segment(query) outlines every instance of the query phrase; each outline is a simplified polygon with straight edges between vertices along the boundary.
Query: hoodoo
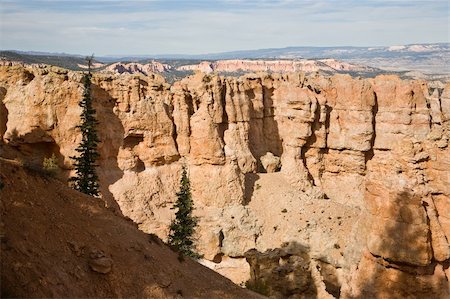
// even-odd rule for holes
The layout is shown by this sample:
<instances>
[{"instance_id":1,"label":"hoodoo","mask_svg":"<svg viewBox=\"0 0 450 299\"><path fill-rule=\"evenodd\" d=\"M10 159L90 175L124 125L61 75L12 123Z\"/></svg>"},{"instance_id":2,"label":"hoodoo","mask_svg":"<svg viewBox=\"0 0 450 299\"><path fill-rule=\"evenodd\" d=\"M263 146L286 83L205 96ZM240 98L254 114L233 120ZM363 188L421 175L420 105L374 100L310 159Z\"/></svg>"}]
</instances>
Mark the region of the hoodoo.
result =
<instances>
[{"instance_id":1,"label":"hoodoo","mask_svg":"<svg viewBox=\"0 0 450 299\"><path fill-rule=\"evenodd\" d=\"M348 75L306 75L302 73L270 74L265 73L247 74L238 78L199 73L169 84L159 75L116 74L94 73L92 79L93 105L97 112L99 143L98 174L102 199L111 211L89 204L93 200L63 189L62 185L54 181L29 177L15 166L1 162L2 183L8 185L2 192L2 221L6 241L2 245L2 267L18 274L35 265L26 261L41 250L37 241L35 251L29 252L25 245L35 237L30 231L20 241L11 235L16 233L14 219L5 215L17 210L16 219L37 219L45 225L44 221L63 217L68 210L58 210L59 205L74 206L94 218L100 211L110 227L120 226L109 234L125 233L132 228L112 212L129 217L143 232L155 234L166 242L183 163L188 166L198 226L196 239L197 249L204 257L202 263L242 285L256 286L266 294L282 298L317 295L321 298L395 298L418 297L445 298L449 296L450 220L450 84L443 86L421 80L402 80L397 76L383 75L372 78L355 78ZM42 165L43 159L56 155L60 170L59 179L64 181L73 170L71 158L81 137L77 128L80 112L78 103L82 89L82 73L52 67L32 66L0 66L1 153L2 159L15 160L29 167ZM117 273L121 267L113 253L91 256L78 241L73 245L61 237L67 249L76 253L68 259L96 259L90 267L95 271ZM157 245L143 245L142 235L135 231L136 237L118 240L119 248L140 252L147 260L155 258L144 247ZM32 293L16 293L18 281L28 282L29 276L5 277L10 295L28 296ZM85 273L74 265L72 269L64 267L58 270L60 279L67 281ZM40 198L50 197L49 192L58 195L58 201L46 202L36 201L29 188L38 188ZM40 285L51 282L37 274L30 290L46 290ZM31 192L23 198L7 184L13 184ZM155 291L176 290L170 279L159 278L169 285ZM42 260L52 252L43 238ZM36 294L59 296L65 294L54 287L51 294L42 292ZM128 292L119 290L103 296L128 296ZM68 221L64 226L53 229L73 231L73 226ZM142 272L143 266L123 261ZM107 238L99 230L98 237Z\"/></svg>"}]
</instances>

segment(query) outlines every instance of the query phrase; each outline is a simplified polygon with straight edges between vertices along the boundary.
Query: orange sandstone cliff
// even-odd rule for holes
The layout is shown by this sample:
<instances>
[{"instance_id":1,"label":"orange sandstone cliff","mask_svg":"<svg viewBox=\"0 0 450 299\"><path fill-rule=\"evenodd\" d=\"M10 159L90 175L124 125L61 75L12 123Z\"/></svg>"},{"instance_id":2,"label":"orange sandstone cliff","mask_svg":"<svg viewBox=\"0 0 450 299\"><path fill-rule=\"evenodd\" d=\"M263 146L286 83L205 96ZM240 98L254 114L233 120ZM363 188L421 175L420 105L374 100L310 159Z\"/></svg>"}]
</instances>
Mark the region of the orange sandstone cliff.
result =
<instances>
[{"instance_id":1,"label":"orange sandstone cliff","mask_svg":"<svg viewBox=\"0 0 450 299\"><path fill-rule=\"evenodd\" d=\"M444 298L449 297L450 219L450 84L440 89L425 81L404 81L395 76L380 76L370 79L353 78L347 75L323 76L306 76L300 73L276 74L257 73L235 78L200 73L169 85L159 76L93 74L93 95L99 121L100 151L99 171L102 197L110 208L131 218L144 231L166 239L182 163L188 164L197 215L199 219L198 247L205 257L203 263L240 284L249 279L263 281L273 296L285 298L314 293L320 297L364 298L368 297L387 298L423 297ZM72 156L80 139L77 129L80 111L78 104L82 90L80 73L55 68L0 66L0 133L3 137L1 156L40 165L44 157L56 153L64 178L70 174Z\"/></svg>"}]
</instances>

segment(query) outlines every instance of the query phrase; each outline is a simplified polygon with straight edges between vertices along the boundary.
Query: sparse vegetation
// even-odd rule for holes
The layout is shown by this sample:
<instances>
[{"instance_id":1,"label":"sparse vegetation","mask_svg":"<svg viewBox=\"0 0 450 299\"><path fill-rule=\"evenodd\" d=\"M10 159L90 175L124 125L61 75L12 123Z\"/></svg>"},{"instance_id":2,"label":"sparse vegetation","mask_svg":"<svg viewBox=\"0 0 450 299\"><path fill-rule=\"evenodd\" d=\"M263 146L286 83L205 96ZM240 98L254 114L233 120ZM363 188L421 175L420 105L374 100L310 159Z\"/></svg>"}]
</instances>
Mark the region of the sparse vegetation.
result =
<instances>
[{"instance_id":1,"label":"sparse vegetation","mask_svg":"<svg viewBox=\"0 0 450 299\"><path fill-rule=\"evenodd\" d=\"M96 165L95 163L99 156L97 149L97 145L99 141L97 134L96 126L98 122L95 117L96 112L92 105L91 88L91 77L90 66L92 61L92 57L88 58L89 70L83 77L84 90L82 99L78 105L83 108L81 115L81 125L77 126L81 131L82 135L82 140L76 151L81 154L77 157L71 157L75 162L74 164L76 172L76 176L69 179L73 184L74 189L89 195L95 196L99 196L99 190L98 177L95 170Z\"/></svg>"},{"instance_id":2,"label":"sparse vegetation","mask_svg":"<svg viewBox=\"0 0 450 299\"><path fill-rule=\"evenodd\" d=\"M263 281L261 280L249 280L245 283L245 287L248 289L265 296L269 296L270 292L268 285Z\"/></svg>"},{"instance_id":3,"label":"sparse vegetation","mask_svg":"<svg viewBox=\"0 0 450 299\"><path fill-rule=\"evenodd\" d=\"M177 200L172 209L177 209L176 216L170 226L169 240L168 241L169 245L183 255L192 257L196 259L201 258L201 255L195 251L194 237L195 229L196 228L198 219L192 215L194 208L190 187L190 181L187 172L186 166L183 166L182 171L182 176L180 182L180 190L177 194Z\"/></svg>"},{"instance_id":4,"label":"sparse vegetation","mask_svg":"<svg viewBox=\"0 0 450 299\"><path fill-rule=\"evenodd\" d=\"M18 161L19 165L29 172L33 173L42 177L50 177L48 176L54 177L59 169L54 169L54 171L50 170L50 167L48 168L45 167L44 164L47 158L44 158L44 162L40 163L35 160L28 160L18 159ZM48 158L49 161L52 158Z\"/></svg>"},{"instance_id":5,"label":"sparse vegetation","mask_svg":"<svg viewBox=\"0 0 450 299\"><path fill-rule=\"evenodd\" d=\"M56 176L58 174L59 168L57 158L55 154L53 153L51 157L47 158L44 158L42 165L43 171L52 176Z\"/></svg>"}]
</instances>

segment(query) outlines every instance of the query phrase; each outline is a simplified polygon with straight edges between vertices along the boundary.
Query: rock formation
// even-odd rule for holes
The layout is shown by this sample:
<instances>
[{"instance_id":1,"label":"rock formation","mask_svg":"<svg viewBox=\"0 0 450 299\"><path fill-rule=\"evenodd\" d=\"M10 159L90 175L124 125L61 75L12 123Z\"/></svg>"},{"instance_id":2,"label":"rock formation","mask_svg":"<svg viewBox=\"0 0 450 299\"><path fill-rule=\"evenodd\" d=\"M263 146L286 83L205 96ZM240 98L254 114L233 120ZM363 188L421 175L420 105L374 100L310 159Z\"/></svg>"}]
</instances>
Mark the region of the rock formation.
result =
<instances>
[{"instance_id":1,"label":"rock formation","mask_svg":"<svg viewBox=\"0 0 450 299\"><path fill-rule=\"evenodd\" d=\"M172 69L171 65L166 64L156 61L152 61L146 64L136 63L124 63L118 62L107 66L102 72L109 72L116 73L120 74L125 73L133 74L137 73L146 75L157 72L160 73L168 71Z\"/></svg>"},{"instance_id":2,"label":"rock formation","mask_svg":"<svg viewBox=\"0 0 450 299\"><path fill-rule=\"evenodd\" d=\"M1 272L1 285L0 294L2 298L185 298L264 298L258 294L242 289L223 277L187 258L182 259L159 239L153 235L144 234L130 221L116 215L104 207L100 199L93 198L70 189L62 183L38 172L22 168L19 164L0 158L0 181L2 182L0 208Z\"/></svg>"},{"instance_id":3,"label":"rock formation","mask_svg":"<svg viewBox=\"0 0 450 299\"><path fill-rule=\"evenodd\" d=\"M100 72L108 74L137 74L150 75L153 73L161 73L170 72L175 70L180 71L200 71L207 74L215 72L224 73L249 72L275 72L279 73L300 72L306 72L308 73L321 71L330 73L343 72L358 72L373 73L379 71L378 69L366 66L346 62L333 59L328 59L310 60L306 59L290 60L252 60L233 59L229 60L218 60L213 62L203 61L198 64L184 65L176 67L169 64L153 61L144 64L135 62L127 63L118 62L107 66ZM8 65L7 62L2 65Z\"/></svg>"},{"instance_id":4,"label":"rock formation","mask_svg":"<svg viewBox=\"0 0 450 299\"><path fill-rule=\"evenodd\" d=\"M309 59L289 60L248 60L236 59L234 60L220 60L213 62L204 61L196 65L187 65L179 66L176 70L185 71L200 71L205 73L220 72L280 72L284 73L291 72L314 72L323 71L333 73L340 71L351 72L373 72L377 69L366 66L358 65L332 59L308 60Z\"/></svg>"},{"instance_id":5,"label":"rock formation","mask_svg":"<svg viewBox=\"0 0 450 299\"><path fill-rule=\"evenodd\" d=\"M165 239L173 212L170 208L175 200L182 162L188 165L199 224L198 247L205 257L205 263L239 283L246 281L257 267L278 267L291 269L304 264L320 296L400 298L411 296L449 297L450 179L450 85L436 89L425 81L402 81L398 77L385 75L370 79L353 78L348 75L306 76L301 73L275 74L257 73L235 78L199 73L170 85L159 76L94 74L93 93L99 121L100 147L99 174L102 194L107 205L129 217L144 231L154 233ZM67 178L80 136L76 128L80 111L77 105L82 88L80 73L57 69L10 66L0 68L2 156L38 164L55 152ZM273 258L258 258L257 254L282 255L290 266L276 265ZM280 167L267 168L268 153L280 159ZM296 249L287 254L272 250L296 243ZM277 296L286 296L296 292L279 293L278 280L269 283ZM245 254L255 248L250 263L246 264ZM247 265L237 271L236 265Z\"/></svg>"}]
</instances>

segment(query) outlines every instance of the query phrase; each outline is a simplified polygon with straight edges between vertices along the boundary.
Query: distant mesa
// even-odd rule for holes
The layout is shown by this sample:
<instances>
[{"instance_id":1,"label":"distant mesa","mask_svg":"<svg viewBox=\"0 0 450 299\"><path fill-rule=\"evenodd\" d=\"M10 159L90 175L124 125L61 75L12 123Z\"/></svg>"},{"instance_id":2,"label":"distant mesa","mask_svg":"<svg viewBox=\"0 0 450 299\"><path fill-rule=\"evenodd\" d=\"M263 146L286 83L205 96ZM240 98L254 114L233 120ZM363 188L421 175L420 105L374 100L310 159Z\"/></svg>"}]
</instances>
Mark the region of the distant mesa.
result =
<instances>
[{"instance_id":1,"label":"distant mesa","mask_svg":"<svg viewBox=\"0 0 450 299\"><path fill-rule=\"evenodd\" d=\"M104 66L105 66L105 64L97 62L95 63L93 63L91 67L95 69L100 68ZM88 69L88 65L84 64L77 64L78 66L79 67L83 69Z\"/></svg>"},{"instance_id":2,"label":"distant mesa","mask_svg":"<svg viewBox=\"0 0 450 299\"><path fill-rule=\"evenodd\" d=\"M422 53L431 52L438 52L443 50L445 49L438 44L412 44L410 45L399 45L391 46L387 48L387 51L408 52L424 52Z\"/></svg>"},{"instance_id":3,"label":"distant mesa","mask_svg":"<svg viewBox=\"0 0 450 299\"><path fill-rule=\"evenodd\" d=\"M105 68L104 72L112 72L121 74L124 73L134 74L135 73L140 73L146 75L150 73L161 73L169 71L172 69L172 66L152 60L151 62L145 64L137 63L124 63L118 62L110 65Z\"/></svg>"},{"instance_id":4,"label":"distant mesa","mask_svg":"<svg viewBox=\"0 0 450 299\"><path fill-rule=\"evenodd\" d=\"M168 64L161 63L153 60L146 64L134 63L115 63L105 68L103 72L112 72L121 74L126 73L133 74L138 73L146 75L150 73L161 73L174 70L179 71L200 71L206 73L211 73L215 72L224 73L247 72L275 72L279 73L300 72L318 72L320 71L332 73L339 72L376 72L380 70L366 66L344 62L333 59L310 60L306 59L294 60L256 60L234 59L233 60L203 61L197 64L193 64L183 65L175 68Z\"/></svg>"},{"instance_id":5,"label":"distant mesa","mask_svg":"<svg viewBox=\"0 0 450 299\"><path fill-rule=\"evenodd\" d=\"M226 75L240 75L246 72L257 72L261 71L286 73L287 72L320 72L328 74L341 73L347 73L364 77L373 77L381 73L396 74L407 79L416 79L437 80L444 82L450 79L450 43L424 43L418 44L364 47L343 46L335 47L294 47L263 49L192 55L182 54L172 55L168 54L156 55L95 56L95 71L122 74L143 74L158 73L165 77L168 82L179 80L196 71L207 73L215 72ZM83 55L9 50L0 52L0 65L50 65L78 71L86 70L86 62Z\"/></svg>"}]
</instances>

